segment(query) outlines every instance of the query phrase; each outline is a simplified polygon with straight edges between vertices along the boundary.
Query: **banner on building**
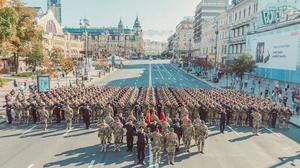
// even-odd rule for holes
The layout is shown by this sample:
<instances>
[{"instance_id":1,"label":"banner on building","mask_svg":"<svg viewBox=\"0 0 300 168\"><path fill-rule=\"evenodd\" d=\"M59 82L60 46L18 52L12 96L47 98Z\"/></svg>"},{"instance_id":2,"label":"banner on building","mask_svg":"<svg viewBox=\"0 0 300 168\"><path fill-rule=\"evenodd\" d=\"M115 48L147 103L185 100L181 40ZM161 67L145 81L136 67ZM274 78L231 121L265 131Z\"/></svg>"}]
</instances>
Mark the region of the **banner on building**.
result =
<instances>
[{"instance_id":1,"label":"banner on building","mask_svg":"<svg viewBox=\"0 0 300 168\"><path fill-rule=\"evenodd\" d=\"M50 77L48 76L39 76L37 77L37 81L38 91L39 93L49 91L50 89Z\"/></svg>"},{"instance_id":2,"label":"banner on building","mask_svg":"<svg viewBox=\"0 0 300 168\"><path fill-rule=\"evenodd\" d=\"M299 50L300 42L300 31L299 27L289 27L261 33L254 34L247 37L247 48L248 52L253 56L256 62L258 67L263 68L268 68L284 70L296 70L297 64L297 58L300 54Z\"/></svg>"},{"instance_id":3,"label":"banner on building","mask_svg":"<svg viewBox=\"0 0 300 168\"><path fill-rule=\"evenodd\" d=\"M293 19L298 16L299 11L300 7L300 1L298 0L259 0L258 3L258 8L259 18L257 21L257 26L260 27L264 26L278 23Z\"/></svg>"}]
</instances>

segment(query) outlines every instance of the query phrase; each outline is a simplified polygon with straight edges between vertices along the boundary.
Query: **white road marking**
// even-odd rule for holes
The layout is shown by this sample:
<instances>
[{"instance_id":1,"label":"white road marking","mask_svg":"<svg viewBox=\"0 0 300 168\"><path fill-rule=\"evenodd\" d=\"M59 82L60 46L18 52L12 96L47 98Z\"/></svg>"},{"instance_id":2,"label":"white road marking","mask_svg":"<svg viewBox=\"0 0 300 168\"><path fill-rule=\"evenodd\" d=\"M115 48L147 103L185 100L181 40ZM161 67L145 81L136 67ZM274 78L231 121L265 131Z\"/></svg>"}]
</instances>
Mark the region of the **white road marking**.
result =
<instances>
[{"instance_id":1,"label":"white road marking","mask_svg":"<svg viewBox=\"0 0 300 168\"><path fill-rule=\"evenodd\" d=\"M152 65L151 67L151 62L149 62L149 87L152 87L152 67L151 69Z\"/></svg>"},{"instance_id":2,"label":"white road marking","mask_svg":"<svg viewBox=\"0 0 300 168\"><path fill-rule=\"evenodd\" d=\"M160 70L159 69L158 65L155 65L158 67L158 71L163 81L164 80L165 80Z\"/></svg>"},{"instance_id":3,"label":"white road marking","mask_svg":"<svg viewBox=\"0 0 300 168\"><path fill-rule=\"evenodd\" d=\"M264 128L270 132L274 134L279 137L281 137L281 135L280 134L275 132L268 128L264 127L262 128Z\"/></svg>"},{"instance_id":4,"label":"white road marking","mask_svg":"<svg viewBox=\"0 0 300 168\"><path fill-rule=\"evenodd\" d=\"M92 160L89 165L88 168L92 168L94 166L95 160Z\"/></svg>"},{"instance_id":5,"label":"white road marking","mask_svg":"<svg viewBox=\"0 0 300 168\"><path fill-rule=\"evenodd\" d=\"M175 79L174 75L171 74L167 68L163 65L162 64L163 67L167 72L170 76L171 77L176 81L176 77Z\"/></svg>"},{"instance_id":6,"label":"white road marking","mask_svg":"<svg viewBox=\"0 0 300 168\"><path fill-rule=\"evenodd\" d=\"M237 135L240 136L240 134L238 133L229 126L227 127Z\"/></svg>"},{"instance_id":7,"label":"white road marking","mask_svg":"<svg viewBox=\"0 0 300 168\"><path fill-rule=\"evenodd\" d=\"M34 128L38 126L36 125L34 125L34 126L24 132L23 132L22 136L28 133L34 129Z\"/></svg>"},{"instance_id":8,"label":"white road marking","mask_svg":"<svg viewBox=\"0 0 300 168\"><path fill-rule=\"evenodd\" d=\"M30 164L27 168L30 168L34 167L34 164Z\"/></svg>"}]
</instances>

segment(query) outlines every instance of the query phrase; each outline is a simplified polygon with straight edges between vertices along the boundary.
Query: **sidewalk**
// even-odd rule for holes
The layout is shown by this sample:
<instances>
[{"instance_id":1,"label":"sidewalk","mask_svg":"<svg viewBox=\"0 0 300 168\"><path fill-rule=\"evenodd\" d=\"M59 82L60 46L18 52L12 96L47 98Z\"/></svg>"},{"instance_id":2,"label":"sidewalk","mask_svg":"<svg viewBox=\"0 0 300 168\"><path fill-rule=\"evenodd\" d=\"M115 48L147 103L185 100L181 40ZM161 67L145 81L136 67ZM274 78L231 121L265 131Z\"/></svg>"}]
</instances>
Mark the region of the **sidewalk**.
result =
<instances>
[{"instance_id":1,"label":"sidewalk","mask_svg":"<svg viewBox=\"0 0 300 168\"><path fill-rule=\"evenodd\" d=\"M270 88L269 91L270 92L274 89L275 85L275 81L269 82L271 81L262 81L260 85L258 85L257 80L253 86L253 82L254 79L250 77L247 78L243 80L245 81L246 79L248 82L248 86L245 88L243 88L243 91L247 91L246 92L255 96L260 96L260 93L263 92L263 95L265 90L268 86ZM194 75L194 74L189 73L184 70L180 68L182 70L188 74L191 75L199 80L206 83L215 88L217 88L222 89L227 87L230 86L231 81L235 78L231 77L228 77L228 80L227 77L224 75L221 79L220 78L218 83L215 83L209 80L209 78L207 79L203 79ZM299 128L300 128L300 115L294 114L290 120L290 124L291 124ZM287 93L288 93L288 106L293 107L292 97L291 89L289 89ZM239 90L239 84L237 83L233 89ZM252 94L251 87L254 87L254 94ZM284 85L283 87L281 83L281 86L284 90ZM292 88L292 87L293 86L289 87Z\"/></svg>"},{"instance_id":2,"label":"sidewalk","mask_svg":"<svg viewBox=\"0 0 300 168\"><path fill-rule=\"evenodd\" d=\"M5 104L5 95L13 89L17 90L19 88L15 88L13 85L13 81L11 81L7 83L2 87L0 89L0 124L6 121L6 117L5 110L3 107ZM71 82L72 86L76 85L76 79L74 76L70 76L70 74L68 77L60 79L59 81L56 79L52 79L50 83L51 90L52 89L58 87L58 82L60 87L65 86L69 86ZM102 74L100 78L99 77L97 71L95 71L91 72L90 77L91 78L89 81L85 81L84 83L86 86L91 85L91 84L101 80L109 75L119 70L115 68L114 70L104 75ZM16 79L18 83L21 83L26 81L29 84L33 83L32 82L32 77L28 78L13 78L9 77L12 79ZM2 75L3 77L6 75ZM81 80L78 81L81 82Z\"/></svg>"}]
</instances>

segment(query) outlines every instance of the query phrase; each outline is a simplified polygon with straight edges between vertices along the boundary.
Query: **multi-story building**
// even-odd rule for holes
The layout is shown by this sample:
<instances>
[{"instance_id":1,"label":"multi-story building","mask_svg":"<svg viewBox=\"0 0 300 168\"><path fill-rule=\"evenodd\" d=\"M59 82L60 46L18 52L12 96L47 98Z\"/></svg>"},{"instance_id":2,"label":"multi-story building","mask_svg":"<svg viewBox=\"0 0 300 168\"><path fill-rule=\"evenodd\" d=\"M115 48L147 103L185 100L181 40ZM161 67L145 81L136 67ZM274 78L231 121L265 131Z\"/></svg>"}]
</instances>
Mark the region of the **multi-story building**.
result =
<instances>
[{"instance_id":1,"label":"multi-story building","mask_svg":"<svg viewBox=\"0 0 300 168\"><path fill-rule=\"evenodd\" d=\"M149 40L145 40L145 55L153 56L157 55L161 55L163 51L165 51L167 47L167 43L165 42L153 41Z\"/></svg>"},{"instance_id":2,"label":"multi-story building","mask_svg":"<svg viewBox=\"0 0 300 168\"><path fill-rule=\"evenodd\" d=\"M224 55L224 59L226 60L235 58L240 55L240 54L245 52L246 46L246 38L248 33L255 30L255 24L257 17L257 0L242 0L240 1L236 1L228 10L228 12L229 35L227 38L226 52L228 52Z\"/></svg>"},{"instance_id":3,"label":"multi-story building","mask_svg":"<svg viewBox=\"0 0 300 168\"><path fill-rule=\"evenodd\" d=\"M201 40L202 38L203 30L206 26L204 23L205 20L209 20L212 19L217 16L221 13L225 11L228 4L228 0L203 0L197 5L194 18L194 32L195 50L199 52Z\"/></svg>"},{"instance_id":4,"label":"multi-story building","mask_svg":"<svg viewBox=\"0 0 300 168\"><path fill-rule=\"evenodd\" d=\"M256 62L257 67L255 75L264 78L272 79L281 82L290 82L299 85L300 83L300 48L299 50L300 42L300 1L290 0L265 0L261 1L258 1L257 14L257 19L255 23L255 30L248 33L246 41L246 52L251 55Z\"/></svg>"},{"instance_id":5,"label":"multi-story building","mask_svg":"<svg viewBox=\"0 0 300 168\"><path fill-rule=\"evenodd\" d=\"M54 16L56 19L60 24L62 23L62 19L61 2L60 0L48 0L47 5L48 10L51 10L54 15Z\"/></svg>"},{"instance_id":6,"label":"multi-story building","mask_svg":"<svg viewBox=\"0 0 300 168\"><path fill-rule=\"evenodd\" d=\"M193 35L193 21L194 21L192 17L186 17L177 25L176 30L176 38L175 48L176 56L180 58L183 57L187 57L191 55L192 49L194 44Z\"/></svg>"},{"instance_id":7,"label":"multi-story building","mask_svg":"<svg viewBox=\"0 0 300 168\"><path fill-rule=\"evenodd\" d=\"M112 27L90 28L86 28L82 27L76 28L65 28L63 29L65 33L70 33L72 38L77 39L84 40L86 32L88 36L87 41L87 48L91 56L95 57L99 57L113 55L117 55L122 57L127 58L134 55L141 56L145 54L144 47L143 32L141 26L138 16L135 21L132 29L123 26L122 20L120 20L117 27Z\"/></svg>"},{"instance_id":8,"label":"multi-story building","mask_svg":"<svg viewBox=\"0 0 300 168\"><path fill-rule=\"evenodd\" d=\"M61 49L66 57L77 59L82 57L81 51L84 49L84 43L78 39L76 39L72 38L70 34L66 33L64 33L60 23L57 19L58 19L58 16L53 13L52 7L56 6L60 6L60 1L56 0L51 0L53 1L48 0L48 9L46 13L42 13L41 8L32 8L38 15L37 20L36 20L38 28L40 28L44 33L44 39L43 43L45 52L47 53L51 53L53 48L57 48ZM58 4L53 4L56 2ZM59 17L60 19L60 14Z\"/></svg>"}]
</instances>

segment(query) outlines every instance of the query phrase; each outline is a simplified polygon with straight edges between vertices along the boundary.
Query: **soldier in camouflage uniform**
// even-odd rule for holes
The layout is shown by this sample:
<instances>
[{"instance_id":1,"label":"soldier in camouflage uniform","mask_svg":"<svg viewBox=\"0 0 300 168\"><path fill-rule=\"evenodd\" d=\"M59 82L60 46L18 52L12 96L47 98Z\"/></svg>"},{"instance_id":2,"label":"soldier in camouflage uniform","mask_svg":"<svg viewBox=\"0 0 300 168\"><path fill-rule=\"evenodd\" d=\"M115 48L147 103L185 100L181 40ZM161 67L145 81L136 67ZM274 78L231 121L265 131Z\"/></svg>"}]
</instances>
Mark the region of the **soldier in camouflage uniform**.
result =
<instances>
[{"instance_id":1,"label":"soldier in camouflage uniform","mask_svg":"<svg viewBox=\"0 0 300 168\"><path fill-rule=\"evenodd\" d=\"M160 164L160 155L163 138L161 134L159 133L159 129L156 129L156 131L150 134L150 138L152 139L151 143L153 156L153 160L154 164Z\"/></svg>"},{"instance_id":2,"label":"soldier in camouflage uniform","mask_svg":"<svg viewBox=\"0 0 300 168\"><path fill-rule=\"evenodd\" d=\"M115 141L114 140L115 146L114 151L120 151L120 147L122 143L122 138L124 133L123 126L123 125L120 121L118 117L116 117L114 122L112 124L113 133Z\"/></svg>"},{"instance_id":3,"label":"soldier in camouflage uniform","mask_svg":"<svg viewBox=\"0 0 300 168\"><path fill-rule=\"evenodd\" d=\"M40 108L42 109L40 111L39 109L41 123L43 124L43 130L46 131L47 131L48 124L49 114L48 109L47 111L45 106L44 106Z\"/></svg>"},{"instance_id":4,"label":"soldier in camouflage uniform","mask_svg":"<svg viewBox=\"0 0 300 168\"><path fill-rule=\"evenodd\" d=\"M183 130L183 142L185 146L187 152L191 152L189 151L190 147L192 138L194 134L194 128L190 120L188 120L186 125L184 125Z\"/></svg>"},{"instance_id":5,"label":"soldier in camouflage uniform","mask_svg":"<svg viewBox=\"0 0 300 168\"><path fill-rule=\"evenodd\" d=\"M112 124L114 123L114 119L112 117L110 113L108 113L108 115L104 118L106 119L104 119L107 124L112 128L114 126ZM108 142L110 143L112 139L112 131L111 129L108 137Z\"/></svg>"},{"instance_id":6,"label":"soldier in camouflage uniform","mask_svg":"<svg viewBox=\"0 0 300 168\"><path fill-rule=\"evenodd\" d=\"M69 105L68 103L67 103L64 109L65 113L65 116L67 125L66 129L68 130L72 129L72 124L73 114L73 110Z\"/></svg>"},{"instance_id":7,"label":"soldier in camouflage uniform","mask_svg":"<svg viewBox=\"0 0 300 168\"><path fill-rule=\"evenodd\" d=\"M98 136L100 139L101 148L101 152L106 152L107 144L111 128L110 127L105 121L104 119L100 124L97 124L99 128L98 131Z\"/></svg>"},{"instance_id":8,"label":"soldier in camouflage uniform","mask_svg":"<svg viewBox=\"0 0 300 168\"><path fill-rule=\"evenodd\" d=\"M168 122L166 121L161 121L159 124L161 129L162 135L162 142L163 146L162 144L163 150L166 150L166 139L169 132L169 128L170 126Z\"/></svg>"},{"instance_id":9,"label":"soldier in camouflage uniform","mask_svg":"<svg viewBox=\"0 0 300 168\"><path fill-rule=\"evenodd\" d=\"M200 120L200 124L199 121L198 119L198 121L194 123L195 131L195 142L198 148L198 151L201 153L205 153L203 152L205 143L205 139L207 139L208 135L208 128L205 124L205 122Z\"/></svg>"},{"instance_id":10,"label":"soldier in camouflage uniform","mask_svg":"<svg viewBox=\"0 0 300 168\"><path fill-rule=\"evenodd\" d=\"M255 112L251 113L251 115L253 118L253 134L258 136L258 132L260 125L262 117L260 113L259 114L258 110L255 110Z\"/></svg>"},{"instance_id":11,"label":"soldier in camouflage uniform","mask_svg":"<svg viewBox=\"0 0 300 168\"><path fill-rule=\"evenodd\" d=\"M167 147L168 159L168 163L173 165L175 160L175 151L177 146L179 146L178 141L178 137L176 133L174 133L174 129L172 128L171 127L170 132L167 137Z\"/></svg>"}]
</instances>

